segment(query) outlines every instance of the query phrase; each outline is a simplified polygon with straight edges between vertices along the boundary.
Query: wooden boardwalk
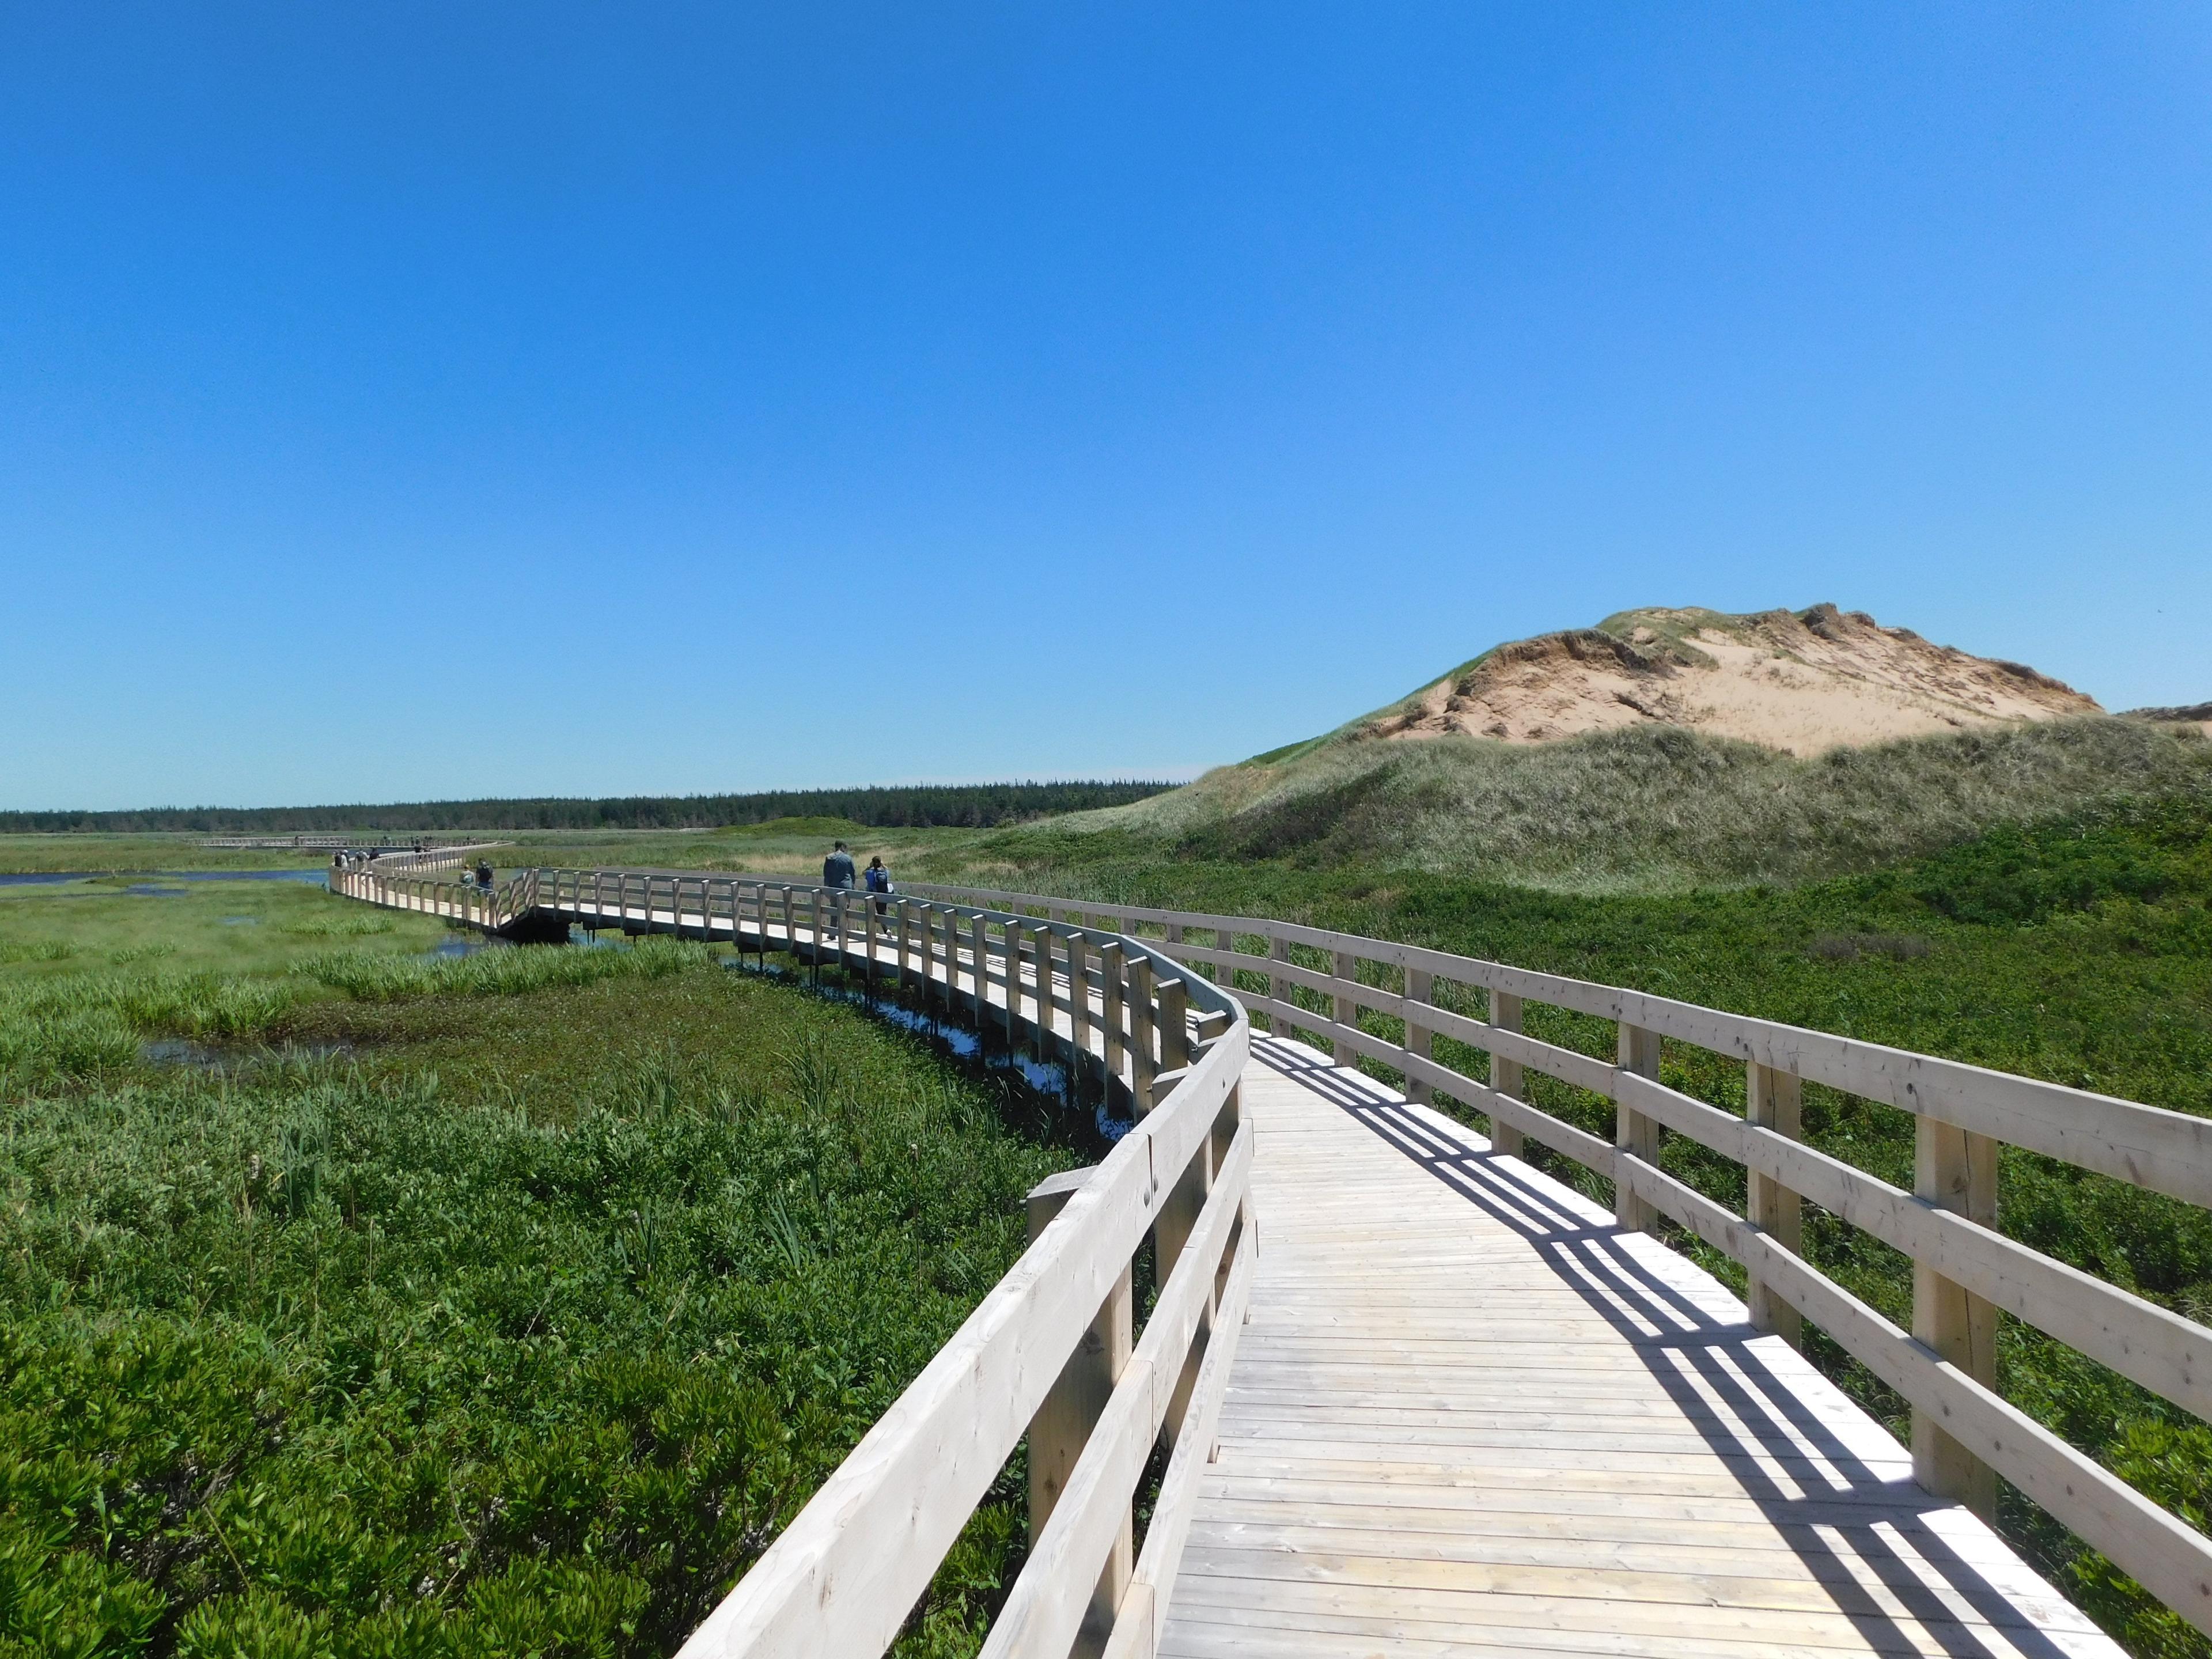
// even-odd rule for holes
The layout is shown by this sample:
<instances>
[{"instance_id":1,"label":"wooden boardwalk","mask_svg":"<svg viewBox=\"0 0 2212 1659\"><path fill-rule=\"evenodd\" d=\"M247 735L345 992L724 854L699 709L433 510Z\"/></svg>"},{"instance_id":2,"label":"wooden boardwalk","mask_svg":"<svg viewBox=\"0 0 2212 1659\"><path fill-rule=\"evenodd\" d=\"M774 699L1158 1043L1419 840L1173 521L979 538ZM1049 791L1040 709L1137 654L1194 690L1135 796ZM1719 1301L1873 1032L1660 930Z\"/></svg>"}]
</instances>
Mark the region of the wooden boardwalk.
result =
<instances>
[{"instance_id":1,"label":"wooden boardwalk","mask_svg":"<svg viewBox=\"0 0 2212 1659\"><path fill-rule=\"evenodd\" d=\"M1753 1332L1740 1300L1683 1257L1441 1115L1303 1045L1257 1037L1242 1090L1258 1135L1251 1185L1261 1241L1256 1281L1159 1650L1182 1659L1316 1659L1316 1656L1533 1654L1820 1659L1835 1655L2117 1656L2120 1651L1964 1508L1943 1504L1913 1483L1910 1452L1778 1338Z\"/></svg>"},{"instance_id":2,"label":"wooden boardwalk","mask_svg":"<svg viewBox=\"0 0 2212 1659\"><path fill-rule=\"evenodd\" d=\"M1249 1034L1249 1055L1218 1073L1241 1148L1249 1130L1243 1247L1210 1246L1221 1318L1206 1352L1217 1415L1169 1440L1180 1555L1110 1568L1119 1613L1073 1650L1112 1659L1609 1655L1613 1659L1826 1659L1845 1654L2117 1659L2122 1651L2006 1546L1982 1518L1916 1481L1913 1453L1832 1385L1782 1337L1753 1328L1744 1304L1691 1259L1334 1055L1279 1035ZM1127 1043L1099 1036L1150 983L1085 952L1079 978L1060 923L962 910L965 932L915 935L921 967L886 936L878 942L856 900L842 931L819 939L791 906L532 896L551 919L735 940L743 948L863 962L1004 1030L1010 993L1030 1041L1097 1062L1150 1100L1153 1088L1194 1089L1210 1045L1182 1002L1158 1043L1132 1012ZM688 1655L814 1653L823 1618L866 1593L848 1586L902 1547L922 1476L872 1473L910 1452L931 1468L924 1431L906 1425L849 1459L853 1494L874 1480L892 1495L876 1500L829 1488L686 1650ZM984 1650L987 1656L1065 1653L1095 1566L1042 1586L1026 1571ZM1334 1019L1270 998L1244 998L1344 1044L1346 997L1386 995L1351 978L1346 957L1333 979L1273 957L1238 960L1339 994ZM1600 1083L1602 1063L1529 1042L1515 1024L1458 1021L1496 1050ZM493 925L489 902L425 886L379 900ZM1451 1085L1569 1146L1606 1146L1460 1077ZM872 1617L870 1651L896 1628L917 1571ZM954 1356L942 1393L983 1374L988 1347ZM1133 1483L1154 1429L1115 1431ZM1181 1164L1154 1167L1141 1202L1175 1187ZM857 1542L860 1516L885 1515L882 1545ZM1073 1531L1044 1539L1030 1565L1056 1560ZM1437 1069L1422 1048L1392 1048L1400 1066ZM1164 1099L1130 1140L1175 1115ZM1493 1001L1493 1018L1517 1021L1518 1001ZM1617 1088L1633 1084L1626 1036Z\"/></svg>"}]
</instances>

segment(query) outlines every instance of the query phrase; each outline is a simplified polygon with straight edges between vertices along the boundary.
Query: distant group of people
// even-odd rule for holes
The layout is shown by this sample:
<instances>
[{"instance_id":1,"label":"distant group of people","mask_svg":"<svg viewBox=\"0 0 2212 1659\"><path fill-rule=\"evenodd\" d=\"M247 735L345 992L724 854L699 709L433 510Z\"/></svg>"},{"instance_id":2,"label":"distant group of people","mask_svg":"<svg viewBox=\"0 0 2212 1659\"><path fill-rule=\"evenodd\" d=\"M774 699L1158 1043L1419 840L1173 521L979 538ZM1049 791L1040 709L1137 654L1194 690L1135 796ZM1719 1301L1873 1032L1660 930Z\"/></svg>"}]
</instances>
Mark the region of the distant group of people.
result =
<instances>
[{"instance_id":1,"label":"distant group of people","mask_svg":"<svg viewBox=\"0 0 2212 1659\"><path fill-rule=\"evenodd\" d=\"M344 849L333 854L331 867L335 871L343 872L364 870L374 865L380 856L379 850L361 851ZM465 878L484 892L493 891L495 884L494 870L488 861L479 861Z\"/></svg>"},{"instance_id":2,"label":"distant group of people","mask_svg":"<svg viewBox=\"0 0 2212 1659\"><path fill-rule=\"evenodd\" d=\"M836 841L832 853L825 858L823 869L823 886L849 890L856 887L856 864L845 842ZM890 876L880 855L872 857L864 873L866 890L876 896L875 904L878 915L887 909L884 896L896 892Z\"/></svg>"}]
</instances>

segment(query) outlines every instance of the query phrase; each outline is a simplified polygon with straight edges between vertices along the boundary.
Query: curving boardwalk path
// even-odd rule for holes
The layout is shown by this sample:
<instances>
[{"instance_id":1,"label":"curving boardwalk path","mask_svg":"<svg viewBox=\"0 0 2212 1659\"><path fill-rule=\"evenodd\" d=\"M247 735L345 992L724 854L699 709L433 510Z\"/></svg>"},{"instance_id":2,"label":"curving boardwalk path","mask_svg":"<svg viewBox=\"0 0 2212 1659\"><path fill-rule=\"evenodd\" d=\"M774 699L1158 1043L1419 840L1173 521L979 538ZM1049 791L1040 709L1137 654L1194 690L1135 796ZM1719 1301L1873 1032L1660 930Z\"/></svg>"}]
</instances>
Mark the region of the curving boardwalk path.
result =
<instances>
[{"instance_id":1,"label":"curving boardwalk path","mask_svg":"<svg viewBox=\"0 0 2212 1659\"><path fill-rule=\"evenodd\" d=\"M1847 1654L2118 1659L2121 1652L1972 1514L1915 1485L1910 1452L1781 1340L1753 1330L1741 1302L1694 1263L1438 1113L1302 1043L1255 1035L1240 1098L1255 1137L1250 1187L1258 1269L1157 1651L1180 1659L1319 1659L1322 1656L1609 1656L1665 1659L1824 1659ZM817 942L805 927L685 915L647 908L565 913L580 924L692 933L811 956ZM1067 976L1060 974L1052 1026L1072 1037ZM865 945L849 935L821 946L858 964ZM955 981L972 988L975 960L961 950ZM986 999L1004 1011L1006 991L987 974Z\"/></svg>"},{"instance_id":2,"label":"curving boardwalk path","mask_svg":"<svg viewBox=\"0 0 2212 1659\"><path fill-rule=\"evenodd\" d=\"M1514 1158L1494 1157L1481 1136L1304 1046L1260 1036L1242 1089L1258 1134L1251 1185L1261 1241L1257 1279L1159 1650L1185 1659L1317 1659L1317 1656L1544 1654L1759 1659L1855 1654L2034 1656L2121 1652L1974 1516L1915 1486L1909 1452L1779 1339L1754 1333L1738 1298L1686 1259Z\"/></svg>"}]
</instances>

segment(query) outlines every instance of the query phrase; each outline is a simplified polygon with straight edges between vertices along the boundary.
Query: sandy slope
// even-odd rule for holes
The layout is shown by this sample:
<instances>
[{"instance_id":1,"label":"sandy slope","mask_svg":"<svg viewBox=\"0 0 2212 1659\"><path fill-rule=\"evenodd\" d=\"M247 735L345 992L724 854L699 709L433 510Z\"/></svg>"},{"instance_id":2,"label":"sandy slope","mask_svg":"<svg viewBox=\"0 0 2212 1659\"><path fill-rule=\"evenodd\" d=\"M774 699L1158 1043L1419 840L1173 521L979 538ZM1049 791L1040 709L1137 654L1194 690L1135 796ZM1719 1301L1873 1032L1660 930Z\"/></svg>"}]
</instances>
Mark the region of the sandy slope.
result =
<instances>
[{"instance_id":1,"label":"sandy slope","mask_svg":"<svg viewBox=\"0 0 2212 1659\"><path fill-rule=\"evenodd\" d=\"M1802 612L1779 611L1738 616L1698 610L1645 610L1611 617L1597 629L1548 635L1498 647L1353 728L1358 736L1406 740L1455 732L1529 744L1595 731L1662 722L1802 755L1989 724L2102 713L2095 701L2027 667L1935 645L1908 630L1880 627L1871 617L1821 604Z\"/></svg>"}]
</instances>

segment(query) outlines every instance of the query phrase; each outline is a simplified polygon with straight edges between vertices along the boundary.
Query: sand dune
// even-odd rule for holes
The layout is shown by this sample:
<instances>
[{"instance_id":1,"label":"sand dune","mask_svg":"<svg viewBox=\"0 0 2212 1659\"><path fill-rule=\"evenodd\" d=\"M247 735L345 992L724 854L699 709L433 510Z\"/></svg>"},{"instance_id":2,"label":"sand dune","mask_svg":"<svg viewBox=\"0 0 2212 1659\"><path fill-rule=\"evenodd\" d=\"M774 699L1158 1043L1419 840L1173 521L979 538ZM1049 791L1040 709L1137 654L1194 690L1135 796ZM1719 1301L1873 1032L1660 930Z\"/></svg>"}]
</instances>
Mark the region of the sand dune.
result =
<instances>
[{"instance_id":1,"label":"sand dune","mask_svg":"<svg viewBox=\"0 0 2212 1659\"><path fill-rule=\"evenodd\" d=\"M1498 647L1395 706L1354 725L1353 736L1409 741L1455 732L1526 744L1587 732L1650 724L1677 725L1802 756L1970 726L2103 713L2094 700L2027 667L1936 645L1905 629L1881 627L1871 617L1822 604L1804 611L1730 615L1692 608L1624 611L1592 629L1568 630Z\"/></svg>"}]
</instances>

